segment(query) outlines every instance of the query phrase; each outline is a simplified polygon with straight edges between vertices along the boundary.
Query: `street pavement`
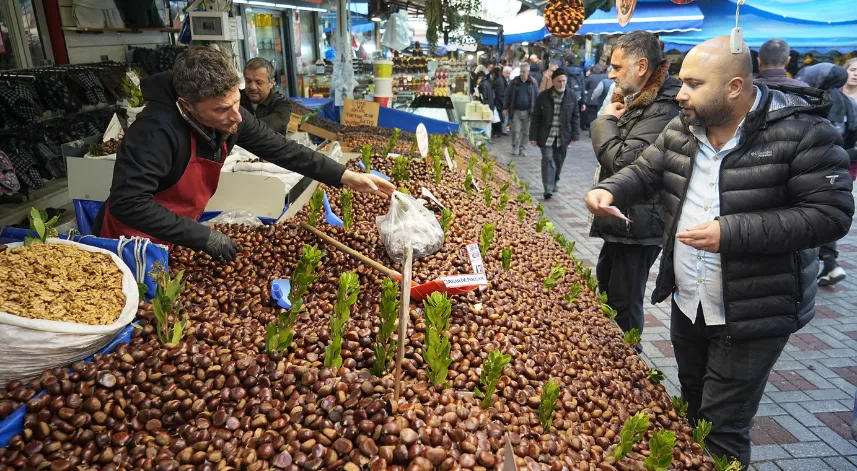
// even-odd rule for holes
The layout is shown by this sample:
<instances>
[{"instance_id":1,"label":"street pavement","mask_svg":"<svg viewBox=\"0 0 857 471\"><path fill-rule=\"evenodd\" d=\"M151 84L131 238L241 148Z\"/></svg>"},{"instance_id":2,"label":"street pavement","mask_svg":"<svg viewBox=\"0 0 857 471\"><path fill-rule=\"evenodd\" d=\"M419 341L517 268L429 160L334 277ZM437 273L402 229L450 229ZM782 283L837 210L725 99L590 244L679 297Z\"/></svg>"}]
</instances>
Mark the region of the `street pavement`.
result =
<instances>
[{"instance_id":1,"label":"street pavement","mask_svg":"<svg viewBox=\"0 0 857 471\"><path fill-rule=\"evenodd\" d=\"M759 471L796 471L857 470L857 443L850 436L850 425L857 381L857 270L857 223L838 246L840 264L850 276L833 287L820 288L816 300L816 316L808 325L792 336L770 376L752 431L752 466ZM582 140L570 146L557 191L550 200L544 202L545 213L568 239L576 241L575 256L589 267L595 267L602 240L587 237L588 214L582 198L592 185L597 161L587 134L584 130ZM658 260L650 273L645 304L645 328L642 336L645 362L665 373L665 387L671 395L679 395L676 363L669 336L670 306L667 302L651 306L650 300L659 266ZM491 147L499 162L505 164L515 160L517 176L529 183L534 198L541 202L540 150L528 145L528 157L511 157L511 137L500 137L493 140Z\"/></svg>"}]
</instances>

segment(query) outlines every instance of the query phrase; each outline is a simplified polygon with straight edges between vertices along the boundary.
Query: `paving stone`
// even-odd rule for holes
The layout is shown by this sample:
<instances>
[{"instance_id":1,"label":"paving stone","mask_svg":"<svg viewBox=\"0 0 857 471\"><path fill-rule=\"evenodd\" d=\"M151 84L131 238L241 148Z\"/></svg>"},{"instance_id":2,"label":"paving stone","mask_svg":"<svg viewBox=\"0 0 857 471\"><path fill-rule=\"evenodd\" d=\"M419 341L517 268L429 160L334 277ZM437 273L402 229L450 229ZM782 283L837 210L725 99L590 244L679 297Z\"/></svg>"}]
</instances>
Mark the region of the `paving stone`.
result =
<instances>
[{"instance_id":1,"label":"paving stone","mask_svg":"<svg viewBox=\"0 0 857 471\"><path fill-rule=\"evenodd\" d=\"M848 411L852 409L843 405L837 401L808 401L800 404L808 411L813 414L821 412L833 412Z\"/></svg>"},{"instance_id":2,"label":"paving stone","mask_svg":"<svg viewBox=\"0 0 857 471\"><path fill-rule=\"evenodd\" d=\"M825 456L838 456L838 454L833 448L822 442L819 441L815 442L807 442L786 444L782 446L793 456L797 458L824 457Z\"/></svg>"},{"instance_id":3,"label":"paving stone","mask_svg":"<svg viewBox=\"0 0 857 471\"><path fill-rule=\"evenodd\" d=\"M782 471L782 469L773 462L767 461L769 462L751 463L751 469L755 469L757 471Z\"/></svg>"},{"instance_id":4,"label":"paving stone","mask_svg":"<svg viewBox=\"0 0 857 471\"><path fill-rule=\"evenodd\" d=\"M848 367L857 366L857 361L853 358L854 352L849 349L846 350L852 354L848 356L827 358L818 360L821 364L830 369L831 368Z\"/></svg>"},{"instance_id":5,"label":"paving stone","mask_svg":"<svg viewBox=\"0 0 857 471\"><path fill-rule=\"evenodd\" d=\"M788 459L792 457L781 445L753 445L751 452L751 458L753 462L760 461L771 461L781 459Z\"/></svg>"},{"instance_id":6,"label":"paving stone","mask_svg":"<svg viewBox=\"0 0 857 471\"><path fill-rule=\"evenodd\" d=\"M826 464L823 460L816 458L812 459L805 459L783 460L776 461L776 464L784 471L832 471L832 468Z\"/></svg>"},{"instance_id":7,"label":"paving stone","mask_svg":"<svg viewBox=\"0 0 857 471\"><path fill-rule=\"evenodd\" d=\"M811 427L822 426L824 425L816 416L809 412L799 403L785 403L781 404L782 408L788 412L793 417L806 427Z\"/></svg>"},{"instance_id":8,"label":"paving stone","mask_svg":"<svg viewBox=\"0 0 857 471\"><path fill-rule=\"evenodd\" d=\"M831 458L824 458L824 462L828 465L833 469L837 471L857 471L857 466L850 462L844 457L835 457Z\"/></svg>"},{"instance_id":9,"label":"paving stone","mask_svg":"<svg viewBox=\"0 0 857 471\"><path fill-rule=\"evenodd\" d=\"M811 431L794 418L788 415L779 415L772 418L783 427L799 441L804 442L809 442L816 441L819 439Z\"/></svg>"},{"instance_id":10,"label":"paving stone","mask_svg":"<svg viewBox=\"0 0 857 471\"><path fill-rule=\"evenodd\" d=\"M855 446L855 442L850 438L850 427L848 428L849 432L849 436L847 439L842 437L839 433L827 427L820 427L811 429L818 436L821 441L830 446L840 455L846 455L857 454L857 446Z\"/></svg>"},{"instance_id":11,"label":"paving stone","mask_svg":"<svg viewBox=\"0 0 857 471\"><path fill-rule=\"evenodd\" d=\"M805 392L801 391L786 391L784 392L772 392L766 394L769 396L774 403L799 402L807 401L812 399Z\"/></svg>"},{"instance_id":12,"label":"paving stone","mask_svg":"<svg viewBox=\"0 0 857 471\"><path fill-rule=\"evenodd\" d=\"M780 445L794 443L800 441L784 427L780 424L772 417L755 417L754 424L750 432L752 445Z\"/></svg>"},{"instance_id":13,"label":"paving stone","mask_svg":"<svg viewBox=\"0 0 857 471\"><path fill-rule=\"evenodd\" d=\"M855 354L855 350L852 348L844 348L842 349L834 349L828 350L824 352L828 358L853 358ZM822 359L818 359L821 361Z\"/></svg>"},{"instance_id":14,"label":"paving stone","mask_svg":"<svg viewBox=\"0 0 857 471\"><path fill-rule=\"evenodd\" d=\"M839 389L825 389L823 390L815 390L807 391L806 394L814 400L837 400L848 399L849 395Z\"/></svg>"}]
</instances>

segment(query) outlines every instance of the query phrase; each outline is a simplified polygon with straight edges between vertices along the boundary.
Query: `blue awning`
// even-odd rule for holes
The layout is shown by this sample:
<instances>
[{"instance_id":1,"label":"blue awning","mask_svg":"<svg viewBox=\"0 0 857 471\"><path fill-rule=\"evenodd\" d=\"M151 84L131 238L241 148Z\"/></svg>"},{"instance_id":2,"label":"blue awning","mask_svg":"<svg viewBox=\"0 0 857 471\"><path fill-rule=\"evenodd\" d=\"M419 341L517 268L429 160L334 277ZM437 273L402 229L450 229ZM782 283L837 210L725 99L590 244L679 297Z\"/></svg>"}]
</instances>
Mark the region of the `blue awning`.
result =
<instances>
[{"instance_id":1,"label":"blue awning","mask_svg":"<svg viewBox=\"0 0 857 471\"><path fill-rule=\"evenodd\" d=\"M703 13L695 4L679 5L667 0L639 2L630 23L624 28L618 25L615 8L608 12L598 10L585 20L577 34L621 34L636 30L644 30L656 33L690 31L699 31L703 22ZM515 32L518 34L504 34L505 44L512 44L539 41L551 35L543 25L543 18L541 23L533 26L531 31ZM489 46L497 45L497 35L483 35L478 39L481 44ZM512 25L504 26L507 30ZM526 12L519 15L521 18Z\"/></svg>"},{"instance_id":2,"label":"blue awning","mask_svg":"<svg viewBox=\"0 0 857 471\"><path fill-rule=\"evenodd\" d=\"M597 10L588 18L584 22L577 34L622 34L636 30L643 30L655 33L674 32L700 31L704 17L703 13L695 3L680 5L667 1L662 2L654 2L638 3L629 24L624 27L619 26L615 7L609 12Z\"/></svg>"},{"instance_id":3,"label":"blue awning","mask_svg":"<svg viewBox=\"0 0 857 471\"><path fill-rule=\"evenodd\" d=\"M746 0L745 6L764 12L785 20L800 20L827 24L857 22L857 8L852 0ZM730 0L734 5L738 0Z\"/></svg>"},{"instance_id":4,"label":"blue awning","mask_svg":"<svg viewBox=\"0 0 857 471\"><path fill-rule=\"evenodd\" d=\"M831 51L846 53L857 49L857 21L830 24L803 20L778 18L769 13L744 5L741 9L739 20L740 25L743 29L745 42L752 48L756 49L770 38L780 38L788 42L791 48L802 53L814 51L823 53ZM696 45L714 37L729 35L735 24L735 4L731 2L710 0L697 0L694 4L698 5L704 16L702 31L667 35L662 35L661 39L665 44L665 50L687 51ZM818 4L823 12L826 5L835 3L840 0L815 0L812 4Z\"/></svg>"},{"instance_id":5,"label":"blue awning","mask_svg":"<svg viewBox=\"0 0 857 471\"><path fill-rule=\"evenodd\" d=\"M356 34L374 31L376 23L371 21L369 17L353 13L351 15L351 26L350 31L352 34ZM324 23L325 23L324 32L328 33L334 31L337 26L337 21L335 15L331 17L326 16L322 18Z\"/></svg>"}]
</instances>

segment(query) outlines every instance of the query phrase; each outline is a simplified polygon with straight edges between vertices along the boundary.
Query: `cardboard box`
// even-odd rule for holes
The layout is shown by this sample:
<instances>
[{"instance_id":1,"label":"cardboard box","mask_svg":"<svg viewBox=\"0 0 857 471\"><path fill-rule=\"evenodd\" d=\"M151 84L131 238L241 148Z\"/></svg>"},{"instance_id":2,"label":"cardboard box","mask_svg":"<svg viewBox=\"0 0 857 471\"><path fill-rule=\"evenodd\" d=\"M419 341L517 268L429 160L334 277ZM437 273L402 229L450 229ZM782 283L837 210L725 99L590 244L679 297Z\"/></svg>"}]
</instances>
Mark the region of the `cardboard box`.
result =
<instances>
[{"instance_id":1,"label":"cardboard box","mask_svg":"<svg viewBox=\"0 0 857 471\"><path fill-rule=\"evenodd\" d=\"M320 138L331 141L336 140L337 135L334 133L313 125L307 122L306 122L300 126L299 130Z\"/></svg>"}]
</instances>

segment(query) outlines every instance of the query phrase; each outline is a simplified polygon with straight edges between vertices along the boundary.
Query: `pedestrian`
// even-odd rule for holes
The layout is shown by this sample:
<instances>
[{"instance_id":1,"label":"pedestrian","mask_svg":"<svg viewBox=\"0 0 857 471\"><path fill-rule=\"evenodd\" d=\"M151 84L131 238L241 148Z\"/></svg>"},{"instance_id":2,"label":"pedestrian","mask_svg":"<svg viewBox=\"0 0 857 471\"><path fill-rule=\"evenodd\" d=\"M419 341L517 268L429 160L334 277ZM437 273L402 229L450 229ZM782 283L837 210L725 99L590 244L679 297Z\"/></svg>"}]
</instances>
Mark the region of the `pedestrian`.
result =
<instances>
[{"instance_id":1,"label":"pedestrian","mask_svg":"<svg viewBox=\"0 0 857 471\"><path fill-rule=\"evenodd\" d=\"M497 77L494 81L494 88L495 100L498 113L501 113L501 121L498 127L498 135L508 135L508 123L506 114L504 112L506 108L505 100L506 90L510 82L509 77L511 73L511 68L507 66L500 70L498 69L499 73Z\"/></svg>"},{"instance_id":2,"label":"pedestrian","mask_svg":"<svg viewBox=\"0 0 857 471\"><path fill-rule=\"evenodd\" d=\"M766 41L759 49L758 60L759 73L755 76L755 82L773 86L785 85L799 87L806 87L807 83L788 77L786 70L791 59L789 52L790 50L787 42L778 38L774 38Z\"/></svg>"},{"instance_id":3,"label":"pedestrian","mask_svg":"<svg viewBox=\"0 0 857 471\"><path fill-rule=\"evenodd\" d=\"M681 86L678 80L668 75L669 62L665 60L656 35L645 31L634 31L620 37L612 50L611 73L617 88L605 113L591 123L592 145L599 163L597 181L603 181L633 163L640 154L655 141L670 121L680 113L676 97ZM616 322L625 333L635 328L642 335L645 322L643 305L648 274L660 252L663 233L663 207L659 194L629 206L620 206L619 210L626 215L630 222L611 216L594 218L589 236L604 239L595 270L599 288L606 293L611 307L617 311ZM642 346L638 346L636 351L642 351ZM592 102L592 110L598 105Z\"/></svg>"},{"instance_id":4,"label":"pedestrian","mask_svg":"<svg viewBox=\"0 0 857 471\"><path fill-rule=\"evenodd\" d=\"M603 115L606 111L609 106L612 102L612 97L615 91L615 82L611 81L610 85L603 99L602 104L597 113L596 117Z\"/></svg>"},{"instance_id":5,"label":"pedestrian","mask_svg":"<svg viewBox=\"0 0 857 471\"><path fill-rule=\"evenodd\" d=\"M542 157L541 167L544 199L548 201L557 190L557 186L569 144L577 142L580 136L580 116L576 98L571 91L567 90L568 78L564 69L557 68L552 75L554 87L539 94L532 114L529 133L531 144L540 148Z\"/></svg>"},{"instance_id":6,"label":"pedestrian","mask_svg":"<svg viewBox=\"0 0 857 471\"><path fill-rule=\"evenodd\" d=\"M493 89L494 105L493 111L500 113L504 108L503 104L505 97L505 82L502 74L502 70L498 67L491 72L491 81ZM492 137L498 137L502 135L502 117L498 122L492 123Z\"/></svg>"},{"instance_id":7,"label":"pedestrian","mask_svg":"<svg viewBox=\"0 0 857 471\"><path fill-rule=\"evenodd\" d=\"M844 67L849 75L846 83L842 88L842 92L849 97L857 101L857 58L852 58L845 62Z\"/></svg>"},{"instance_id":8,"label":"pedestrian","mask_svg":"<svg viewBox=\"0 0 857 471\"><path fill-rule=\"evenodd\" d=\"M599 108L604 94L605 88L601 82L610 80L606 72L606 67L601 64L595 64L590 71L585 86L584 103L586 106L586 110L582 115L582 123L581 128L585 130L589 129L591 122L595 120Z\"/></svg>"},{"instance_id":9,"label":"pedestrian","mask_svg":"<svg viewBox=\"0 0 857 471\"><path fill-rule=\"evenodd\" d=\"M479 72L477 75L477 93L481 102L482 103L488 105L491 111L494 112L496 108L493 86L491 79L485 72Z\"/></svg>"},{"instance_id":10,"label":"pedestrian","mask_svg":"<svg viewBox=\"0 0 857 471\"><path fill-rule=\"evenodd\" d=\"M277 133L286 134L291 112L291 101L274 89L275 85L275 73L273 64L265 59L256 57L245 63L244 71L245 87L241 92L240 105L246 110L250 112L260 121Z\"/></svg>"},{"instance_id":11,"label":"pedestrian","mask_svg":"<svg viewBox=\"0 0 857 471\"><path fill-rule=\"evenodd\" d=\"M854 211L852 183L847 174L848 158L837 130L824 118L829 102L824 92L804 87L800 94L752 84L752 62L746 43L738 54L731 54L729 36L720 36L694 47L685 58L680 75L683 84L677 96L682 111L632 165L599 184L585 196L588 209L597 216L607 216L612 205L627 206L660 191L664 205L664 254L652 300L659 303L672 294L670 333L678 368L678 377L691 424L703 418L714 425L704 444L711 455L736 457L746 470L751 458L750 430L770 372L792 333L806 325L815 313L817 246L837 240L848 233Z\"/></svg>"},{"instance_id":12,"label":"pedestrian","mask_svg":"<svg viewBox=\"0 0 857 471\"><path fill-rule=\"evenodd\" d=\"M831 100L831 106L826 116L829 121L839 130L844 142L844 147L849 154L850 164L849 168L852 181L857 173L857 150L855 146L857 138L857 104L840 90L848 81L848 72L842 67L827 63L820 63L805 68L801 72L801 76L806 82L811 87L827 91ZM845 279L847 274L837 261L838 253L835 241L820 247L819 254L823 267L818 277L818 286L831 286Z\"/></svg>"},{"instance_id":13,"label":"pedestrian","mask_svg":"<svg viewBox=\"0 0 857 471\"><path fill-rule=\"evenodd\" d=\"M543 79L543 74L538 62L536 55L532 55L529 62L530 68L530 75L534 80L537 85L541 83Z\"/></svg>"},{"instance_id":14,"label":"pedestrian","mask_svg":"<svg viewBox=\"0 0 857 471\"><path fill-rule=\"evenodd\" d=\"M512 155L526 157L525 148L530 127L530 119L539 94L536 82L529 74L529 65L525 64L521 66L519 77L512 79L506 91L506 97L504 101L506 105L504 113L511 122L510 128L512 140Z\"/></svg>"}]
</instances>

